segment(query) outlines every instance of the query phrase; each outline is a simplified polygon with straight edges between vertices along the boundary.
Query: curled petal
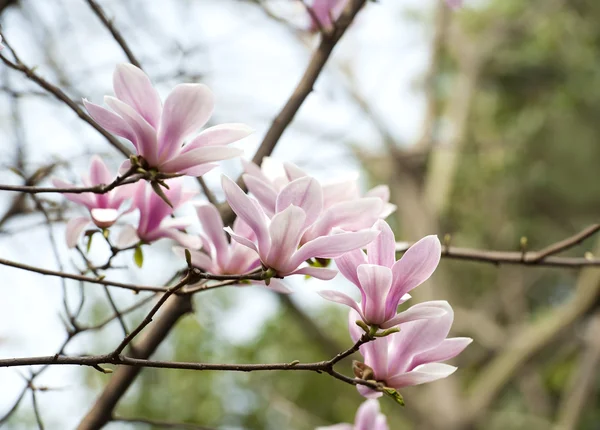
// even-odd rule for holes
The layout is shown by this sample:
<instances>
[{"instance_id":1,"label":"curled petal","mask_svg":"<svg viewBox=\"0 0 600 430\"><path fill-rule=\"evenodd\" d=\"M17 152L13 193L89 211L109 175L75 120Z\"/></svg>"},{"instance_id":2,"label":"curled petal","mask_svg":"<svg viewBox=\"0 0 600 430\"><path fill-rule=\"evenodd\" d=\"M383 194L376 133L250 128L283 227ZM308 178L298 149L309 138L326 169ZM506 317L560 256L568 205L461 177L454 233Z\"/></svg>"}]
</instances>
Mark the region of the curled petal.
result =
<instances>
[{"instance_id":1,"label":"curled petal","mask_svg":"<svg viewBox=\"0 0 600 430\"><path fill-rule=\"evenodd\" d=\"M121 230L116 240L116 245L120 248L126 248L132 246L140 241L140 239L135 228L130 225L125 225Z\"/></svg>"},{"instance_id":2,"label":"curled petal","mask_svg":"<svg viewBox=\"0 0 600 430\"><path fill-rule=\"evenodd\" d=\"M229 227L225 227L224 230L225 231L229 234L232 239L233 240L242 245L258 253L258 249L255 244L255 243L245 237L242 236L237 234Z\"/></svg>"},{"instance_id":3,"label":"curled petal","mask_svg":"<svg viewBox=\"0 0 600 430\"><path fill-rule=\"evenodd\" d=\"M166 237L170 238L176 241L184 247L190 249L197 249L201 247L201 241L199 237L190 235L180 231L176 229L162 229L156 231L157 236Z\"/></svg>"},{"instance_id":4,"label":"curled petal","mask_svg":"<svg viewBox=\"0 0 600 430\"><path fill-rule=\"evenodd\" d=\"M110 172L105 164L99 156L95 155L91 158L90 171L90 178L92 185L108 184L112 182L113 176Z\"/></svg>"},{"instance_id":5,"label":"curled petal","mask_svg":"<svg viewBox=\"0 0 600 430\"><path fill-rule=\"evenodd\" d=\"M441 363L429 363L418 366L410 372L399 374L387 379L387 384L392 387L397 389L408 386L420 385L421 384L431 382L448 377L458 369L453 366Z\"/></svg>"},{"instance_id":6,"label":"curled petal","mask_svg":"<svg viewBox=\"0 0 600 430\"><path fill-rule=\"evenodd\" d=\"M229 259L229 244L227 241L225 233L223 230L224 227L222 219L216 207L209 203L205 203L196 205L196 211L204 232L209 239L214 249L215 253L214 257L220 267L225 267Z\"/></svg>"},{"instance_id":7,"label":"curled petal","mask_svg":"<svg viewBox=\"0 0 600 430\"><path fill-rule=\"evenodd\" d=\"M349 296L341 292L332 290L322 290L317 292L320 296L327 300L338 303L343 304L350 307L355 310L358 314L359 318L355 319L355 321L359 319L365 319L362 315L362 311L358 303L353 299Z\"/></svg>"},{"instance_id":8,"label":"curled petal","mask_svg":"<svg viewBox=\"0 0 600 430\"><path fill-rule=\"evenodd\" d=\"M272 291L282 294L291 294L294 292L290 289L289 289L283 281L279 279L272 278L267 286L264 281L250 281L251 284L266 288Z\"/></svg>"},{"instance_id":9,"label":"curled petal","mask_svg":"<svg viewBox=\"0 0 600 430\"><path fill-rule=\"evenodd\" d=\"M444 339L438 346L434 348L419 354L413 358L412 366L418 366L422 364L434 362L440 362L448 360L458 355L473 341L473 339L464 337Z\"/></svg>"},{"instance_id":10,"label":"curled petal","mask_svg":"<svg viewBox=\"0 0 600 430\"><path fill-rule=\"evenodd\" d=\"M358 392L364 397L370 399L375 399L380 397L384 394L383 393L378 391L373 390L367 386L358 384L357 387Z\"/></svg>"},{"instance_id":11,"label":"curled petal","mask_svg":"<svg viewBox=\"0 0 600 430\"><path fill-rule=\"evenodd\" d=\"M271 186L254 176L249 174L244 174L243 177L245 183L248 189L259 202L265 211L271 216L275 214L276 208L277 193Z\"/></svg>"},{"instance_id":12,"label":"curled petal","mask_svg":"<svg viewBox=\"0 0 600 430\"><path fill-rule=\"evenodd\" d=\"M77 244L78 240L86 226L90 223L90 219L86 217L77 217L69 220L66 226L66 243L69 248L74 248Z\"/></svg>"}]
</instances>

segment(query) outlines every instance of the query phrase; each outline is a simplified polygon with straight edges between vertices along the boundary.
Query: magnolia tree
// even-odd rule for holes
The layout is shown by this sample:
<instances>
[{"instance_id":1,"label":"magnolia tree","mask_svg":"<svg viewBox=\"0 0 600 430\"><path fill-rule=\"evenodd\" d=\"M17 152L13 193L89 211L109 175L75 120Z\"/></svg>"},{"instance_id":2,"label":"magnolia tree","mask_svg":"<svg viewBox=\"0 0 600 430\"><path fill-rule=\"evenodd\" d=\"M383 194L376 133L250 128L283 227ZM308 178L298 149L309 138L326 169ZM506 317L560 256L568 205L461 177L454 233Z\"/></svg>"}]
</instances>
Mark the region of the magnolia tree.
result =
<instances>
[{"instance_id":1,"label":"magnolia tree","mask_svg":"<svg viewBox=\"0 0 600 430\"><path fill-rule=\"evenodd\" d=\"M433 233L411 244L397 242L386 218L398 209L391 203L388 185L380 185L362 194L356 177L322 182L290 162L269 156L309 92L333 49L367 1L363 0L317 0L305 6L309 30L321 40L306 72L290 100L273 123L252 160L244 158L244 150L232 145L253 133L252 124L226 123L206 127L216 106L213 93L205 84L179 83L163 101L124 40L96 2L88 1L134 64L115 64L112 82L114 91L102 101L82 99L85 110L21 61L7 40L1 59L6 67L16 70L67 104L108 139L123 155L118 173L109 169L100 155L91 155L88 170L77 184L55 176L51 187L1 185L2 191L32 194L58 193L78 207L81 215L68 218L64 240L72 252L81 254L88 264L84 274L52 271L5 259L0 264L37 273L139 292L152 291L153 306L132 330L123 325L123 315L148 302L123 310L106 287L107 299L115 312L111 320L120 320L125 334L117 347L99 355L66 355L63 348L54 356L18 357L0 360L0 367L73 365L88 366L112 377L105 390L80 423L79 429L98 429L111 421L116 404L142 367L231 372L318 372L352 386L365 400L356 412L354 424L341 423L319 429L383 430L396 427L380 411L379 401L403 405L402 389L450 377L458 368L444 362L458 356L473 340L468 337L448 337L454 318L452 303L436 299L414 303L409 293L432 276L443 254L450 255L450 250ZM286 280L291 277L315 278L322 281L321 298L348 307L348 348L321 362L222 364L152 360L151 355L168 333L169 314L176 314L191 296L219 288L248 286L264 288L285 295L293 292ZM159 242L168 242L184 267L168 286L147 286L111 281L115 256L127 253L138 267L145 269L145 251ZM201 177L229 158L244 166L240 178L220 177L225 202L218 202ZM339 274L356 288L359 301L326 285ZM93 264L85 255L105 241L111 255L102 264ZM79 320L80 310L68 309L69 340L85 329ZM337 364L352 357L352 376L335 369ZM564 247L559 246L530 257L538 262ZM196 177L204 190L204 197L183 178ZM183 208L193 208L195 216L180 216ZM459 7L458 1L448 1L448 7ZM505 258L481 254L480 259ZM148 335L137 343L137 336L146 331ZM577 240L594 233L585 231Z\"/></svg>"}]
</instances>

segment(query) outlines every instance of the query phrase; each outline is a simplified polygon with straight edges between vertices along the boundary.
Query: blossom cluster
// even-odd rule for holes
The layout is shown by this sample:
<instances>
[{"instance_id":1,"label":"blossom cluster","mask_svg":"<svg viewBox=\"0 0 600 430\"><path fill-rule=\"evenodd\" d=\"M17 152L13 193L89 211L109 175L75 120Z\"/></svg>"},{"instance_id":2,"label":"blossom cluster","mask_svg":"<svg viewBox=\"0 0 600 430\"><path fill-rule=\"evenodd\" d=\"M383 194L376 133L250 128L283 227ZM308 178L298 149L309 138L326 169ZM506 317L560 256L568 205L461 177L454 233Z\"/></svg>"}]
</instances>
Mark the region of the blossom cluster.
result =
<instances>
[{"instance_id":1,"label":"blossom cluster","mask_svg":"<svg viewBox=\"0 0 600 430\"><path fill-rule=\"evenodd\" d=\"M199 84L177 85L163 104L148 77L133 65L121 65L116 68L113 81L116 97L106 97L105 102L112 110L84 101L89 113L106 130L132 142L136 155L122 163L119 176L112 173L99 156L92 157L89 174L81 178L85 187L115 185L97 192L66 192L66 198L86 208L88 215L71 218L66 227L67 246L76 247L86 227L93 226L108 238L111 229L119 229L113 252L136 248L164 239L174 240L174 254L187 257L190 264L202 271L217 275L244 275L262 273L264 281L254 281L280 292L290 292L280 279L299 274L325 280L333 279L339 273L357 288L361 301L335 290L319 291L323 298L350 307L349 330L351 339L360 345L363 361L355 364L358 392L365 397L374 398L391 391L448 377L457 368L440 362L456 357L472 340L468 338L447 338L453 321L453 308L445 301L422 302L400 312L398 308L411 298L409 292L430 278L440 262L441 246L437 236L428 236L415 243L397 261L395 237L385 218L396 209L389 201L389 188L381 185L361 195L356 177L324 184L291 163L280 163L267 157L260 166L244 160L242 178L247 188L247 193L232 179L222 175L222 187L226 200L237 217L231 226L225 226L219 209L210 203L193 200L197 192L185 189L183 176L200 176L215 167L214 162L239 156L242 150L226 146L247 136L252 130L243 124L225 124L211 127L198 134L198 130L206 124L213 110L213 95L206 86ZM386 430L388 426L376 400L367 400L358 411L355 425L343 424L329 428ZM186 203L195 206L196 218L176 216L176 211ZM55 186L68 189L72 184L55 178ZM190 233L187 228L199 223L202 231L196 234ZM129 214L137 213L137 221L132 223Z\"/></svg>"}]
</instances>

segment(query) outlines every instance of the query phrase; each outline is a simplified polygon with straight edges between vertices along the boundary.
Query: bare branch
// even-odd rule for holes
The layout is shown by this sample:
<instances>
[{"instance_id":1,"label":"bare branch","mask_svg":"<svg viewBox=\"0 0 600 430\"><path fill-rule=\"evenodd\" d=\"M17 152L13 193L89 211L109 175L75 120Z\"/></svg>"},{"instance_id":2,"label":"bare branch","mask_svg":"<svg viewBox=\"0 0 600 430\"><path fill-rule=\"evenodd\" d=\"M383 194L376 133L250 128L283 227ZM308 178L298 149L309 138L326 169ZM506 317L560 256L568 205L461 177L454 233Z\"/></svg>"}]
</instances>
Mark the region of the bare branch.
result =
<instances>
[{"instance_id":1,"label":"bare branch","mask_svg":"<svg viewBox=\"0 0 600 430\"><path fill-rule=\"evenodd\" d=\"M98 3L94 0L86 0L90 7L108 30L109 30L115 40L119 45L125 54L128 59L130 63L140 68L142 67L123 37L113 24L112 20L108 19L104 11Z\"/></svg>"},{"instance_id":2,"label":"bare branch","mask_svg":"<svg viewBox=\"0 0 600 430\"><path fill-rule=\"evenodd\" d=\"M215 430L215 429L203 426L187 423L153 420L141 418L134 418L114 417L110 420L113 422L119 422L133 424L140 424L149 425L153 427L172 429L195 430Z\"/></svg>"}]
</instances>

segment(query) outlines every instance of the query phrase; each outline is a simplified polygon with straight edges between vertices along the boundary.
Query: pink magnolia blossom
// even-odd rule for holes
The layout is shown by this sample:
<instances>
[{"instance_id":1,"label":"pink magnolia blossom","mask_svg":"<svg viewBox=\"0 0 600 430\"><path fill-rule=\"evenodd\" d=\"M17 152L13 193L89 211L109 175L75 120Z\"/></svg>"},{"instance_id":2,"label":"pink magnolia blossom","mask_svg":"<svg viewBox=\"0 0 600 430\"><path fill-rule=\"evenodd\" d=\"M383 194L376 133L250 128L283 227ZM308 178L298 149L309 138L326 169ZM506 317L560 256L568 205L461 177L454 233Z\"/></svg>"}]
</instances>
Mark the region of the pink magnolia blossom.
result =
<instances>
[{"instance_id":1,"label":"pink magnolia blossom","mask_svg":"<svg viewBox=\"0 0 600 430\"><path fill-rule=\"evenodd\" d=\"M378 401L374 399L369 399L361 404L357 411L354 424L346 424L346 423L323 427L319 427L314 430L389 430L387 422L386 416L380 412L380 407Z\"/></svg>"},{"instance_id":2,"label":"pink magnolia blossom","mask_svg":"<svg viewBox=\"0 0 600 430\"><path fill-rule=\"evenodd\" d=\"M318 292L325 299L349 306L356 310L365 323L387 329L409 320L439 316L439 309L426 306L414 307L405 312L397 313L398 306L410 297L407 293L428 279L439 264L441 253L441 244L435 235L424 237L407 250L400 260L395 261L395 241L393 232L385 221L380 220L373 227L380 232L379 236L367 246L367 255L359 249L347 253L335 260L342 275L352 282L359 288L361 295L360 304L344 293L328 290Z\"/></svg>"},{"instance_id":3,"label":"pink magnolia blossom","mask_svg":"<svg viewBox=\"0 0 600 430\"><path fill-rule=\"evenodd\" d=\"M319 27L329 28L333 25L332 18L335 20L340 16L347 1L348 0L314 0L312 6L311 5L313 13L310 17L311 20L310 31L317 31Z\"/></svg>"},{"instance_id":4,"label":"pink magnolia blossom","mask_svg":"<svg viewBox=\"0 0 600 430\"><path fill-rule=\"evenodd\" d=\"M328 234L335 228L340 228L347 231L355 231L371 227L377 219L386 217L395 210L395 206L389 203L389 190L387 186L378 186L369 191L364 198L360 196L356 175L346 180L323 184L319 184L323 198L322 210L312 226L305 231L300 243L305 243L317 237ZM275 214L278 195L290 182L302 178L308 178L308 175L292 163L279 163L266 156L261 168L250 162L244 163L246 173L243 178L249 190L261 205L267 215L271 217Z\"/></svg>"},{"instance_id":5,"label":"pink magnolia blossom","mask_svg":"<svg viewBox=\"0 0 600 430\"><path fill-rule=\"evenodd\" d=\"M187 234L181 231L193 223L194 219L170 217L176 209L191 199L197 193L183 190L182 178L175 178L165 181L170 188L164 190L165 195L172 204L173 209L159 196L155 193L150 184L146 182L138 182L133 197L133 207L139 210L139 221L136 228L130 225L123 228L118 239L119 246L123 247L130 246L141 241L148 243L164 238L172 238L185 247L195 249L201 246L200 238Z\"/></svg>"},{"instance_id":6,"label":"pink magnolia blossom","mask_svg":"<svg viewBox=\"0 0 600 430\"><path fill-rule=\"evenodd\" d=\"M209 273L225 275L246 274L260 267L260 259L257 252L234 241L229 244L222 219L217 208L209 203L201 203L196 205L196 211L204 232L199 234L204 252L198 250L190 249L191 259L193 265ZM248 238L253 237L253 233L250 229L239 217L234 223L233 230L235 234ZM175 246L174 251L179 255L184 255L184 248Z\"/></svg>"},{"instance_id":7,"label":"pink magnolia blossom","mask_svg":"<svg viewBox=\"0 0 600 430\"><path fill-rule=\"evenodd\" d=\"M133 184L119 186L108 192L103 194L90 193L73 194L69 193L64 194L67 199L75 203L85 206L89 211L89 217L79 217L69 220L66 227L66 239L67 245L71 248L75 246L83 230L91 223L102 229L111 227L122 213L125 201L131 197L133 192ZM82 181L85 187L110 184L114 178L101 158L96 155L91 159L89 176L82 176ZM66 188L75 186L54 177L52 181L55 187Z\"/></svg>"},{"instance_id":8,"label":"pink magnolia blossom","mask_svg":"<svg viewBox=\"0 0 600 430\"><path fill-rule=\"evenodd\" d=\"M242 150L225 146L249 135L252 131L247 125L235 123L218 125L206 129L184 145L182 144L208 122L214 108L214 96L208 87L202 84L180 84L173 89L163 104L157 92L144 72L131 64L121 64L116 67L113 77L113 86L116 97L106 96L103 101L113 110L108 110L84 99L85 106L95 121L108 131L132 142L138 155L144 158L148 169L152 168L166 174L182 174L199 177L216 166L213 162L239 156ZM122 172L131 166L128 159L121 167Z\"/></svg>"},{"instance_id":9,"label":"pink magnolia blossom","mask_svg":"<svg viewBox=\"0 0 600 430\"><path fill-rule=\"evenodd\" d=\"M198 203L195 208L204 232L199 234L202 244L202 249L189 249L192 265L212 274L227 275L241 275L249 273L261 267L260 257L256 251L240 244L235 241L229 242L219 211L215 206L209 203ZM234 233L247 238L255 238L254 234L245 222L238 217L233 224ZM270 290L282 293L288 293L292 292L282 282L276 279L271 279L268 286ZM185 247L175 246L173 250L175 254L183 258L185 254ZM261 286L266 286L264 281L250 281L250 283Z\"/></svg>"},{"instance_id":10,"label":"pink magnolia blossom","mask_svg":"<svg viewBox=\"0 0 600 430\"><path fill-rule=\"evenodd\" d=\"M433 301L419 304L431 307L437 307L444 311L442 315L435 318L423 319L405 323L400 326L400 331L364 344L359 349L364 358L364 364L372 369L374 375L372 379L383 383L388 387L398 389L430 382L447 377L455 371L456 367L439 362L448 360L456 356L461 352L473 341L469 338L447 338L453 321L453 310L447 301ZM363 332L355 323L359 316L357 312L352 309L349 316L349 327L351 338L356 342L362 336ZM382 392L377 392L363 385L357 385L358 391L365 397L373 398L381 396Z\"/></svg>"},{"instance_id":11,"label":"pink magnolia blossom","mask_svg":"<svg viewBox=\"0 0 600 430\"><path fill-rule=\"evenodd\" d=\"M275 270L277 276L296 274L304 274L323 279L331 279L337 274L335 270L304 266L305 261L314 258L331 258L338 257L349 251L366 245L376 237L378 232L371 230L362 230L357 232L329 231L306 242L300 247L301 239L306 232L320 216L323 204L322 189L316 180L310 177L303 177L292 181L283 188L276 198L275 213L270 219L256 200L246 195L235 182L224 176L222 182L223 189L227 200L233 211L247 224L254 234L254 239L237 234L230 229L227 230L232 239L256 251L265 267Z\"/></svg>"}]
</instances>

